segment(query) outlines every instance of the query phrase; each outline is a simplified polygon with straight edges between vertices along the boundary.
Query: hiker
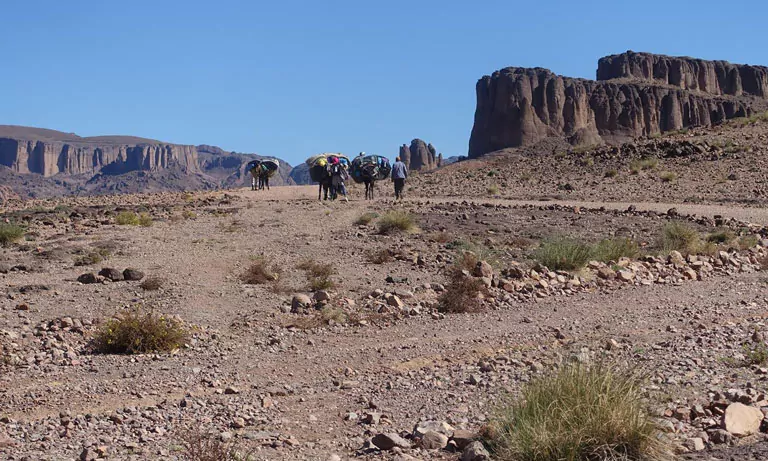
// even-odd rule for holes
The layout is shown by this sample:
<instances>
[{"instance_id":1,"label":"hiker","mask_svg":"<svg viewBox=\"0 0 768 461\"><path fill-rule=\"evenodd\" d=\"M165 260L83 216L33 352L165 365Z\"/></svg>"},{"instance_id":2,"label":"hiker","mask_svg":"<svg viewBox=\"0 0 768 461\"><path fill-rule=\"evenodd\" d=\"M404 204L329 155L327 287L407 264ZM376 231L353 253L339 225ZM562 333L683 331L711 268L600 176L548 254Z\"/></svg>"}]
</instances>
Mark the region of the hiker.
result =
<instances>
[{"instance_id":1,"label":"hiker","mask_svg":"<svg viewBox=\"0 0 768 461\"><path fill-rule=\"evenodd\" d=\"M405 184L406 179L408 174L406 165L402 162L400 157L398 156L395 161L392 167L391 177L394 183L395 195L395 200L402 199L402 194Z\"/></svg>"},{"instance_id":2,"label":"hiker","mask_svg":"<svg viewBox=\"0 0 768 461\"><path fill-rule=\"evenodd\" d=\"M348 179L349 175L345 165L341 163L337 161L333 164L332 169L332 176L331 182L334 198L336 198L339 192L344 196L344 200L348 202L347 192L344 181Z\"/></svg>"}]
</instances>

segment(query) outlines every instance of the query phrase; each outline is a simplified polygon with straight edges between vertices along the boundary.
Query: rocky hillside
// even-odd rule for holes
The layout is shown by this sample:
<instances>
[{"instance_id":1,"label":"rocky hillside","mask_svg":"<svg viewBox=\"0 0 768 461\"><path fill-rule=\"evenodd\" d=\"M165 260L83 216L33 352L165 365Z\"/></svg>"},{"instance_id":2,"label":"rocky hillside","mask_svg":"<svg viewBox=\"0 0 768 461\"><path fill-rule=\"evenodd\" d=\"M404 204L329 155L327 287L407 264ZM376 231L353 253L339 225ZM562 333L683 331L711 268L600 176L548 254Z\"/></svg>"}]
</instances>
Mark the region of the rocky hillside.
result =
<instances>
[{"instance_id":1,"label":"rocky hillside","mask_svg":"<svg viewBox=\"0 0 768 461\"><path fill-rule=\"evenodd\" d=\"M412 140L410 146L403 144L399 150L399 155L402 161L408 166L409 170L420 171L425 171L432 170L441 166L442 160L442 154L437 154L436 150L432 144L428 144L419 138Z\"/></svg>"},{"instance_id":2,"label":"rocky hillside","mask_svg":"<svg viewBox=\"0 0 768 461\"><path fill-rule=\"evenodd\" d=\"M537 68L505 68L479 80L476 87L477 105L469 150L470 158L506 148L533 144L547 137L564 137L573 145L589 145L607 141L622 141L632 137L649 136L690 127L708 127L733 118L749 116L768 107L766 99L768 80L768 68L732 64L722 61L710 61L629 52L603 58L599 62L596 81L558 76L547 69Z\"/></svg>"}]
</instances>

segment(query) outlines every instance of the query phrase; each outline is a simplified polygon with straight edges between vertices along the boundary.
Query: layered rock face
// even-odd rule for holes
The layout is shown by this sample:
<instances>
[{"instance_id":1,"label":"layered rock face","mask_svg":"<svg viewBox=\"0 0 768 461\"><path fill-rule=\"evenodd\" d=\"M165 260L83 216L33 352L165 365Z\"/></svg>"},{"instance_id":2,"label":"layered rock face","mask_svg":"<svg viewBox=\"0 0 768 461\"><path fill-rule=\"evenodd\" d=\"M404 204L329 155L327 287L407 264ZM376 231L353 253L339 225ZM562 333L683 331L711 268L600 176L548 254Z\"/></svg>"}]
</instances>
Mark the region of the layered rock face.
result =
<instances>
[{"instance_id":1,"label":"layered rock face","mask_svg":"<svg viewBox=\"0 0 768 461\"><path fill-rule=\"evenodd\" d=\"M714 95L728 95L735 96L750 95L762 98L768 97L768 67L732 64L725 61L708 61L685 57L673 57L628 51L624 53L601 58L598 63L597 80L607 80L625 78L667 84L684 89L695 90Z\"/></svg>"},{"instance_id":2,"label":"layered rock face","mask_svg":"<svg viewBox=\"0 0 768 461\"><path fill-rule=\"evenodd\" d=\"M434 169L440 166L442 158L442 154L437 154L436 149L430 144L425 143L422 139L413 139L410 146L403 144L399 150L399 156L406 165L409 170L420 171L426 171Z\"/></svg>"},{"instance_id":3,"label":"layered rock face","mask_svg":"<svg viewBox=\"0 0 768 461\"><path fill-rule=\"evenodd\" d=\"M541 68L506 68L480 79L476 85L477 105L469 149L469 157L476 157L492 151L534 143L546 137L565 137L573 144L591 144L615 138L646 136L692 126L709 126L731 118L747 116L768 105L760 95L764 88L764 68L731 65L723 62L710 62L633 53L602 58L598 71L599 81L563 77ZM737 73L740 77L731 84L727 78L721 85L719 78L708 79L709 74L716 76L723 72L727 74ZM701 88L711 89L714 93L704 93ZM690 89L696 79L696 91ZM665 76L656 80L653 75Z\"/></svg>"},{"instance_id":4,"label":"layered rock face","mask_svg":"<svg viewBox=\"0 0 768 461\"><path fill-rule=\"evenodd\" d=\"M118 174L133 171L156 171L175 166L188 173L199 172L197 161L197 149L193 146L168 144L155 141L116 137L84 138L62 133L61 137L47 137L37 139L22 127L5 127L0 132L0 164L8 167L18 173L35 173L47 177L59 174L71 175L104 173L109 174Z\"/></svg>"}]
</instances>

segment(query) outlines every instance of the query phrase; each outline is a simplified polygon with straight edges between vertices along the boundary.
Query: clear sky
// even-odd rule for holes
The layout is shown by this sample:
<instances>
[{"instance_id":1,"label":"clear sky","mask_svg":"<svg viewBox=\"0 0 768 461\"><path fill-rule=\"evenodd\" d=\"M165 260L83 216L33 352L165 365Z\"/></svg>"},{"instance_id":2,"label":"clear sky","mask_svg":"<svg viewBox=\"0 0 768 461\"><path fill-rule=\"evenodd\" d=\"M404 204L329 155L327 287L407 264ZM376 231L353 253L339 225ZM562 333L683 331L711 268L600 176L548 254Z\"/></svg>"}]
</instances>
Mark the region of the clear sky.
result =
<instances>
[{"instance_id":1,"label":"clear sky","mask_svg":"<svg viewBox=\"0 0 768 461\"><path fill-rule=\"evenodd\" d=\"M317 152L336 151L352 154L362 150L394 157L399 146L417 136L433 144L446 156L466 154L475 108L474 86L478 78L506 66L543 66L563 75L593 78L599 56L632 50L768 65L765 31L768 3L763 0L633 1L610 0L557 1L356 1L108 0L2 0L0 35L0 123L50 128L86 136L110 134L133 135L186 144L216 144L228 150L278 156L294 164Z\"/></svg>"}]
</instances>

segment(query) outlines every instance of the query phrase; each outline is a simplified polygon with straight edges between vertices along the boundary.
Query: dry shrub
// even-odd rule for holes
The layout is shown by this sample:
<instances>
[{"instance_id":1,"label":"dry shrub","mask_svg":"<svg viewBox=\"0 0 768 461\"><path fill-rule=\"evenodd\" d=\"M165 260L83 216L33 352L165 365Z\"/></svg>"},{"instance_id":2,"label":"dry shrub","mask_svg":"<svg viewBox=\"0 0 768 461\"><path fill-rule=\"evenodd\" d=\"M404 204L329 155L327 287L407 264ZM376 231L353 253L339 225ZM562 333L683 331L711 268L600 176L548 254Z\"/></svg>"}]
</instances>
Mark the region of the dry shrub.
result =
<instances>
[{"instance_id":1,"label":"dry shrub","mask_svg":"<svg viewBox=\"0 0 768 461\"><path fill-rule=\"evenodd\" d=\"M394 259L391 253L388 249L380 249L378 250L374 250L367 253L367 259L369 263L376 264L382 264L394 261Z\"/></svg>"},{"instance_id":2,"label":"dry shrub","mask_svg":"<svg viewBox=\"0 0 768 461\"><path fill-rule=\"evenodd\" d=\"M366 226L379 216L377 213L373 212L366 212L359 217L355 220L354 224L359 225L366 225Z\"/></svg>"},{"instance_id":3,"label":"dry shrub","mask_svg":"<svg viewBox=\"0 0 768 461\"><path fill-rule=\"evenodd\" d=\"M188 210L186 210L182 212L182 217L187 220L191 219L195 219L197 218L197 214L195 212Z\"/></svg>"},{"instance_id":4,"label":"dry shrub","mask_svg":"<svg viewBox=\"0 0 768 461\"><path fill-rule=\"evenodd\" d=\"M748 236L743 236L738 239L738 245L741 250L746 250L757 246L759 242L759 238L755 235L746 235Z\"/></svg>"},{"instance_id":5,"label":"dry shrub","mask_svg":"<svg viewBox=\"0 0 768 461\"><path fill-rule=\"evenodd\" d=\"M157 314L152 310L137 306L126 311L120 313L115 317L105 322L94 336L93 345L95 352L109 354L128 354L154 352L167 352L181 347L187 339L188 334L181 322L165 315Z\"/></svg>"},{"instance_id":6,"label":"dry shrub","mask_svg":"<svg viewBox=\"0 0 768 461\"><path fill-rule=\"evenodd\" d=\"M20 240L24 236L25 232L25 228L15 224L11 223L0 223L0 246L8 246Z\"/></svg>"},{"instance_id":7,"label":"dry shrub","mask_svg":"<svg viewBox=\"0 0 768 461\"><path fill-rule=\"evenodd\" d=\"M625 371L612 370L608 367L571 364L549 375L535 380L522 389L521 399L507 398L500 406L490 426L490 444L498 461L523 460L535 461L652 460L667 459L667 450L660 437L658 429L649 416L636 377Z\"/></svg>"},{"instance_id":8,"label":"dry shrub","mask_svg":"<svg viewBox=\"0 0 768 461\"><path fill-rule=\"evenodd\" d=\"M141 288L147 291L154 291L159 290L162 286L164 282L162 278L153 276L145 279L140 285Z\"/></svg>"},{"instance_id":9,"label":"dry shrub","mask_svg":"<svg viewBox=\"0 0 768 461\"><path fill-rule=\"evenodd\" d=\"M462 275L461 272L454 270L444 292L439 298L438 312L447 313L468 313L479 312L483 310L483 306L481 296L487 294L487 289L484 283L479 279Z\"/></svg>"},{"instance_id":10,"label":"dry shrub","mask_svg":"<svg viewBox=\"0 0 768 461\"><path fill-rule=\"evenodd\" d=\"M706 238L707 242L718 244L727 244L731 242L736 239L735 235L731 230L727 229L720 229L716 231L709 234Z\"/></svg>"},{"instance_id":11,"label":"dry shrub","mask_svg":"<svg viewBox=\"0 0 768 461\"><path fill-rule=\"evenodd\" d=\"M224 442L214 433L205 433L198 429L180 430L174 438L178 440L184 454L184 458L190 461L248 461L252 459L252 452L246 452L241 450L232 442Z\"/></svg>"},{"instance_id":12,"label":"dry shrub","mask_svg":"<svg viewBox=\"0 0 768 461\"><path fill-rule=\"evenodd\" d=\"M242 274L240 278L244 283L254 285L277 281L281 272L279 267L264 256L258 256L253 259L251 264L246 271Z\"/></svg>"},{"instance_id":13,"label":"dry shrub","mask_svg":"<svg viewBox=\"0 0 768 461\"><path fill-rule=\"evenodd\" d=\"M495 184L491 184L487 189L488 194L492 196L494 196L499 195L501 190L499 186Z\"/></svg>"},{"instance_id":14,"label":"dry shrub","mask_svg":"<svg viewBox=\"0 0 768 461\"><path fill-rule=\"evenodd\" d=\"M443 244L449 243L452 239L450 234L446 232L431 232L427 237L428 240L436 243Z\"/></svg>"},{"instance_id":15,"label":"dry shrub","mask_svg":"<svg viewBox=\"0 0 768 461\"><path fill-rule=\"evenodd\" d=\"M378 230L380 234L389 234L397 232L410 233L414 233L418 231L415 219L410 213L400 210L393 210L381 216L378 221Z\"/></svg>"},{"instance_id":16,"label":"dry shrub","mask_svg":"<svg viewBox=\"0 0 768 461\"><path fill-rule=\"evenodd\" d=\"M151 216L147 213L144 213L144 212L139 214L138 219L138 225L144 227L151 227L153 224L153 220Z\"/></svg>"},{"instance_id":17,"label":"dry shrub","mask_svg":"<svg viewBox=\"0 0 768 461\"><path fill-rule=\"evenodd\" d=\"M459 271L464 270L471 272L474 270L480 260L474 252L470 251L463 251L457 259L455 260L454 265Z\"/></svg>"},{"instance_id":18,"label":"dry shrub","mask_svg":"<svg viewBox=\"0 0 768 461\"><path fill-rule=\"evenodd\" d=\"M659 177L662 181L663 182L672 182L677 179L678 175L676 173L668 171L663 171L665 172L660 173Z\"/></svg>"}]
</instances>

